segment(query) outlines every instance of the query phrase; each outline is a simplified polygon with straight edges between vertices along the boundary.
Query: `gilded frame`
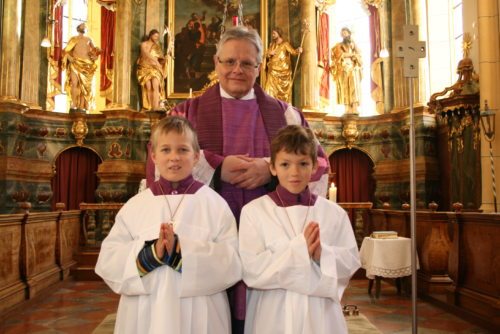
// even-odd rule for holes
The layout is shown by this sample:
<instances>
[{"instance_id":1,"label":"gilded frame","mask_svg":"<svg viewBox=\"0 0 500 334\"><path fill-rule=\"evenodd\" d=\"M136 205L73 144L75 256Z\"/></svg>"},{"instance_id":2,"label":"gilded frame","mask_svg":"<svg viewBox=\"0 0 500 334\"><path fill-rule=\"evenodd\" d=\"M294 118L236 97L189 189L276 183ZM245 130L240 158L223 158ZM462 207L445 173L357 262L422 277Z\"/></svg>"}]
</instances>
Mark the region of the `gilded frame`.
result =
<instances>
[{"instance_id":1,"label":"gilded frame","mask_svg":"<svg viewBox=\"0 0 500 334\"><path fill-rule=\"evenodd\" d=\"M174 41L174 57L169 59L167 66L167 99L184 99L190 96L190 88L193 94L202 89L204 85L210 82L208 75L214 70L213 56L215 52L215 45L218 40L216 32L208 28L211 20L223 17L224 8L216 5L222 1L210 0L170 0L168 4L168 26ZM248 22L257 29L262 38L264 49L267 45L267 12L268 0L251 0L246 2L243 11L243 20ZM191 44L185 42L189 33L188 25L194 25L196 21L191 20L192 14L202 13L206 11L205 18L206 32L206 46L201 56ZM235 11L228 11L225 24L226 28L232 24L232 16L237 15ZM234 5L237 1L228 1ZM192 37L189 41L193 41Z\"/></svg>"}]
</instances>

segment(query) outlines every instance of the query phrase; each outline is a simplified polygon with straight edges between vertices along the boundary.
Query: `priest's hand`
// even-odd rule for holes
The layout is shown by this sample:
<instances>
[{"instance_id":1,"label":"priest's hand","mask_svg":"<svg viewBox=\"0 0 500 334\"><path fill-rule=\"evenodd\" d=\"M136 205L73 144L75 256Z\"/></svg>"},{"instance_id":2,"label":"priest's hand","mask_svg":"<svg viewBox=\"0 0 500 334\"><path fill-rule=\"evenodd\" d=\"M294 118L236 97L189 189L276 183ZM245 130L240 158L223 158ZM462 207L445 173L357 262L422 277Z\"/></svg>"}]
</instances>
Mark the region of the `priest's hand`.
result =
<instances>
[{"instance_id":1,"label":"priest's hand","mask_svg":"<svg viewBox=\"0 0 500 334\"><path fill-rule=\"evenodd\" d=\"M164 257L165 253L172 254L174 243L174 233L172 224L168 223L162 223L160 229L159 238L155 243L155 247L156 255L161 259Z\"/></svg>"},{"instance_id":2,"label":"priest's hand","mask_svg":"<svg viewBox=\"0 0 500 334\"><path fill-rule=\"evenodd\" d=\"M240 188L248 189L250 190L269 183L271 179L271 175L269 167L269 163L263 158L251 158L243 155L242 159L246 162L245 166L246 166L245 170L234 178L232 184Z\"/></svg>"},{"instance_id":3,"label":"priest's hand","mask_svg":"<svg viewBox=\"0 0 500 334\"><path fill-rule=\"evenodd\" d=\"M313 221L311 221L306 227L303 233L305 238L308 250L309 256L314 259L315 259L315 255L320 256L321 252L321 250L319 250L319 255L317 253L318 246L320 248L319 227L318 223ZM319 257L318 258L319 261Z\"/></svg>"},{"instance_id":4,"label":"priest's hand","mask_svg":"<svg viewBox=\"0 0 500 334\"><path fill-rule=\"evenodd\" d=\"M243 155L229 155L224 158L221 169L221 177L222 181L233 184L234 182L233 180L242 173L244 172L247 167L246 161L243 157L248 157Z\"/></svg>"}]
</instances>

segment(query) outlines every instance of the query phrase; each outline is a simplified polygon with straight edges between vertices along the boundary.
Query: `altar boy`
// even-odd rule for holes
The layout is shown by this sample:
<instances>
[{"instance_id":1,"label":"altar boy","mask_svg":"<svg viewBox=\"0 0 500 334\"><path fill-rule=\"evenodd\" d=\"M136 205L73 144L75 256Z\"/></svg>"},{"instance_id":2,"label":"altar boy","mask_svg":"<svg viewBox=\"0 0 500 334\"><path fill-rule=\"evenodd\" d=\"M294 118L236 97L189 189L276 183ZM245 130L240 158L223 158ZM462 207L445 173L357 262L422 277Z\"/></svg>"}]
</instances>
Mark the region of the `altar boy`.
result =
<instances>
[{"instance_id":1,"label":"altar boy","mask_svg":"<svg viewBox=\"0 0 500 334\"><path fill-rule=\"evenodd\" d=\"M351 276L360 266L358 251L352 228L346 213L340 206L310 192L308 184L317 167L316 162L317 143L311 130L298 125L291 125L281 129L271 144L271 173L280 180L276 190L251 202L244 207L241 214L239 234L240 254L243 266L243 280L249 286L245 327L245 334L295 334L312 333L317 334L348 333L341 308L340 301Z\"/></svg>"},{"instance_id":2,"label":"altar boy","mask_svg":"<svg viewBox=\"0 0 500 334\"><path fill-rule=\"evenodd\" d=\"M199 157L199 149L196 134L187 120L179 117L167 117L158 123L151 136L153 160L161 176L151 187L130 199L117 214L115 224L102 244L95 272L101 276L113 291L121 295L114 333L168 333L177 334L204 333L211 334L230 333L230 312L225 290L241 279L241 266L237 248L238 244L235 219L224 199L208 187L192 178L192 170Z\"/></svg>"}]
</instances>

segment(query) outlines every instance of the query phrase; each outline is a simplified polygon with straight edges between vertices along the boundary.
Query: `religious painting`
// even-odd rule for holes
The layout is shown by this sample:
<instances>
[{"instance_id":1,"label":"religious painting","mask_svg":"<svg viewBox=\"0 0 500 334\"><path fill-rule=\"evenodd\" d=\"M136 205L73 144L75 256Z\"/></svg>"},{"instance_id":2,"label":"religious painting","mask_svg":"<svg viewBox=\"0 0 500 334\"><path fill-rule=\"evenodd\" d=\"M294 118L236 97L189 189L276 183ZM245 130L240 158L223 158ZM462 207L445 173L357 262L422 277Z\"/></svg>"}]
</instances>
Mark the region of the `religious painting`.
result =
<instances>
[{"instance_id":1,"label":"religious painting","mask_svg":"<svg viewBox=\"0 0 500 334\"><path fill-rule=\"evenodd\" d=\"M210 75L215 69L213 58L216 52L216 45L223 30L232 26L234 21L238 21L238 24L257 30L262 37L262 31L267 31L267 0L174 0L169 2L168 15L168 27L170 32L167 43L173 46L173 57L168 65L167 92L167 98L188 98L191 92L196 93L203 89L210 81ZM239 9L241 11L242 23L239 18ZM263 39L266 46L266 39L264 34Z\"/></svg>"}]
</instances>

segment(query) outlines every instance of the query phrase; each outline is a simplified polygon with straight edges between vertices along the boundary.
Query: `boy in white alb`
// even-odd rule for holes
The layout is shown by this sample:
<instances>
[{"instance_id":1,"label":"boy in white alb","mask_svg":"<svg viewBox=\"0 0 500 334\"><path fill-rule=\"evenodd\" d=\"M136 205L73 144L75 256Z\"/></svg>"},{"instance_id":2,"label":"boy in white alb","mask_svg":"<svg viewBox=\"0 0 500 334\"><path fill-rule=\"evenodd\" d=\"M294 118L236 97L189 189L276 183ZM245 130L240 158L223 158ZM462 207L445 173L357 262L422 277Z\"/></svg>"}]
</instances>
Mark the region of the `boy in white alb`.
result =
<instances>
[{"instance_id":1,"label":"boy in white alb","mask_svg":"<svg viewBox=\"0 0 500 334\"><path fill-rule=\"evenodd\" d=\"M199 148L195 132L187 120L179 117L167 117L159 122L152 133L152 156L161 176L151 187L130 199L117 214L115 224L102 244L95 272L100 275L113 291L121 295L114 333L169 333L174 334L207 333L230 333L230 317L229 306L225 290L241 279L241 265L238 253L237 230L235 220L225 200L208 187L192 178L192 170L199 157Z\"/></svg>"},{"instance_id":2,"label":"boy in white alb","mask_svg":"<svg viewBox=\"0 0 500 334\"><path fill-rule=\"evenodd\" d=\"M358 250L351 225L346 213L340 206L310 192L308 183L316 168L316 145L313 133L310 129L295 125L291 125L281 129L271 143L271 173L280 180L276 190L249 203L242 209L239 232L239 247L243 270L243 279L248 286L247 310L245 328L247 334L331 334L348 333L340 303L344 291L352 275L360 266Z\"/></svg>"}]
</instances>

